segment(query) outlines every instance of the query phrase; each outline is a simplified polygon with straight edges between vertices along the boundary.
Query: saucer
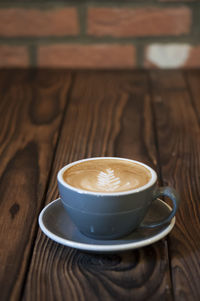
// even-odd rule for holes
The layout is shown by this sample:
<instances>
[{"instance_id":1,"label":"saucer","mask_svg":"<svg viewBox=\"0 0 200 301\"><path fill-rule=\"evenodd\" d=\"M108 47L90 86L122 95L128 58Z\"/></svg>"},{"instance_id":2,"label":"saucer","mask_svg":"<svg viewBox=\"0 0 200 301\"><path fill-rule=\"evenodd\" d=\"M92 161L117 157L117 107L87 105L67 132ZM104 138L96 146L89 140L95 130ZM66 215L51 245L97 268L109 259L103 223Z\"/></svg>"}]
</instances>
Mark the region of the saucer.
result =
<instances>
[{"instance_id":1,"label":"saucer","mask_svg":"<svg viewBox=\"0 0 200 301\"><path fill-rule=\"evenodd\" d=\"M128 235L118 239L108 240L96 240L81 234L70 218L68 214L65 210L60 199L56 199L45 207L41 212L39 216L39 225L44 234L56 242L66 246L89 252L100 253L110 253L121 252L143 247L151 244L163 238L171 231L175 224L175 216L170 223L163 226L151 229L139 228ZM145 224L151 223L151 221L158 221L169 215L169 211L172 211L171 207L161 200L157 198L152 204L143 222Z\"/></svg>"}]
</instances>

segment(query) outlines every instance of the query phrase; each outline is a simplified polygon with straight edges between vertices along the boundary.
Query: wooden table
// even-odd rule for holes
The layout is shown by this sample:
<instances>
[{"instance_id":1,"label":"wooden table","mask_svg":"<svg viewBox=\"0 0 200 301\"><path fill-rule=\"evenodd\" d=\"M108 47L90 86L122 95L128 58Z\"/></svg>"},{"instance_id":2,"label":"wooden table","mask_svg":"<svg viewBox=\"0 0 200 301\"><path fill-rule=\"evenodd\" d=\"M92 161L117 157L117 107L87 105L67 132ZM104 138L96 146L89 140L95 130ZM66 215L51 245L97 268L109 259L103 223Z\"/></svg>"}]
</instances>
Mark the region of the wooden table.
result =
<instances>
[{"instance_id":1,"label":"wooden table","mask_svg":"<svg viewBox=\"0 0 200 301\"><path fill-rule=\"evenodd\" d=\"M0 236L1 240L0 247L0 289L1 301L8 300L78 300L200 300L200 71L84 71L44 70L36 71L5 70L0 72L0 177ZM58 196L56 177L58 170L67 163L92 156L119 156L143 161L157 170L160 184L173 186L179 191L182 201L178 214L175 227L167 237L152 245L136 250L114 255L105 255L89 254L57 244L45 236L38 227L38 215L42 208Z\"/></svg>"}]
</instances>

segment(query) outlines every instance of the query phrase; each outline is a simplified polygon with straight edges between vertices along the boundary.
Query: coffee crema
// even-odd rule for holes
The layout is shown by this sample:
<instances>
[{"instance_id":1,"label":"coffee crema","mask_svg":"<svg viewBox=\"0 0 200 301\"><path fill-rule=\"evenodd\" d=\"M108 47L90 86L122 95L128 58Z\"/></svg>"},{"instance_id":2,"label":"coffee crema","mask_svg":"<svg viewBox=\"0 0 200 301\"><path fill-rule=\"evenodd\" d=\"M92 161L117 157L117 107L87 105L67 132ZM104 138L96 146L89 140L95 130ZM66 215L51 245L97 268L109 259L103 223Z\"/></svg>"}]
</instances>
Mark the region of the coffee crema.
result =
<instances>
[{"instance_id":1,"label":"coffee crema","mask_svg":"<svg viewBox=\"0 0 200 301\"><path fill-rule=\"evenodd\" d=\"M142 165L129 161L117 159L111 159L94 159L86 161L80 162L68 168L63 174L63 180L68 184L76 188L81 189L87 191L105 193L122 192L127 191L138 188L143 186L149 182L151 178L151 172L146 168Z\"/></svg>"}]
</instances>

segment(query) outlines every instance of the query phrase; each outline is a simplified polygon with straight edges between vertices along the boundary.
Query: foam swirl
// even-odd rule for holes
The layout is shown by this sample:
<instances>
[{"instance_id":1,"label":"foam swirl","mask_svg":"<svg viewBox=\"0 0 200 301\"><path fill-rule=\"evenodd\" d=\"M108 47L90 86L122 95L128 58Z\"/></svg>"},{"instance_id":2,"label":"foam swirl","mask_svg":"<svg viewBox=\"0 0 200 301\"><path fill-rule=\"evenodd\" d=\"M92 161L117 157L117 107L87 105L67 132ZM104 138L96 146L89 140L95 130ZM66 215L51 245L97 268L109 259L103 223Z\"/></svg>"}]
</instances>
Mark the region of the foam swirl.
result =
<instances>
[{"instance_id":1,"label":"foam swirl","mask_svg":"<svg viewBox=\"0 0 200 301\"><path fill-rule=\"evenodd\" d=\"M105 172L101 171L99 173L97 177L98 178L97 182L97 186L106 191L113 191L117 190L120 185L120 178L115 176L114 173L114 172L111 168L107 168Z\"/></svg>"}]
</instances>

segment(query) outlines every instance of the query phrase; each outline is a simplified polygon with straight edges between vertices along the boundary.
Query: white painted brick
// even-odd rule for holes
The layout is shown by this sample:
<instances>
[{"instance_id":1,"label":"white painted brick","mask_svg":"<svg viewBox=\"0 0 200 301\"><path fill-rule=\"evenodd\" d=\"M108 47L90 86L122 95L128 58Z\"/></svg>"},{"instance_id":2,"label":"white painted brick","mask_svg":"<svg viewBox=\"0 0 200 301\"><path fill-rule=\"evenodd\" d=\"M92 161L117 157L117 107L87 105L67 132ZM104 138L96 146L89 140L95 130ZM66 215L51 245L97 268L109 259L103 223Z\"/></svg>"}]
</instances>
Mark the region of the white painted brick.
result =
<instances>
[{"instance_id":1,"label":"white painted brick","mask_svg":"<svg viewBox=\"0 0 200 301\"><path fill-rule=\"evenodd\" d=\"M148 46L146 50L146 61L160 68L178 68L184 66L188 58L189 58L191 47L189 44L153 44L149 46Z\"/></svg>"}]
</instances>

